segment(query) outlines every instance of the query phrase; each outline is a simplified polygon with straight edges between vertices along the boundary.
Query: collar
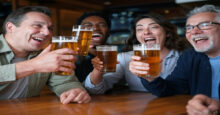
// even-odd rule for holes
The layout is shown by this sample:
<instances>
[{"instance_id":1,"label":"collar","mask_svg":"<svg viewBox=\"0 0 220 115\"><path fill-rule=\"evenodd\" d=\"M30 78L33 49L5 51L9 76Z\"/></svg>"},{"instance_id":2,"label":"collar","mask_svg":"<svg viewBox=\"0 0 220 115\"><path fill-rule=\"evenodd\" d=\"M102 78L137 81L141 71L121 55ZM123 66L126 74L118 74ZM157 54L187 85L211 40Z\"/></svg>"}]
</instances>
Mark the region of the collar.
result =
<instances>
[{"instance_id":1,"label":"collar","mask_svg":"<svg viewBox=\"0 0 220 115\"><path fill-rule=\"evenodd\" d=\"M175 50L170 50L170 51L166 57L164 58L170 58L179 56L179 52Z\"/></svg>"},{"instance_id":2,"label":"collar","mask_svg":"<svg viewBox=\"0 0 220 115\"><path fill-rule=\"evenodd\" d=\"M12 52L12 50L9 46L4 37L2 33L0 36L0 53L11 52Z\"/></svg>"}]
</instances>

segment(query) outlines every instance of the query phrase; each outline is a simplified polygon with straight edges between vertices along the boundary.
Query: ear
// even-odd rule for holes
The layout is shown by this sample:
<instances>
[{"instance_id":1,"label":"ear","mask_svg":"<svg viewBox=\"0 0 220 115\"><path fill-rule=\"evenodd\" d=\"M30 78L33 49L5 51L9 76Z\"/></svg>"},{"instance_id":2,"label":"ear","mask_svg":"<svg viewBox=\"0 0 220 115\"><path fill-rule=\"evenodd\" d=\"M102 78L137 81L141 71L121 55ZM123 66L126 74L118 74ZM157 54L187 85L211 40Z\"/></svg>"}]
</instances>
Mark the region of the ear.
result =
<instances>
[{"instance_id":1,"label":"ear","mask_svg":"<svg viewBox=\"0 0 220 115\"><path fill-rule=\"evenodd\" d=\"M12 32L16 27L13 23L9 22L6 24L6 28L7 32Z\"/></svg>"}]
</instances>

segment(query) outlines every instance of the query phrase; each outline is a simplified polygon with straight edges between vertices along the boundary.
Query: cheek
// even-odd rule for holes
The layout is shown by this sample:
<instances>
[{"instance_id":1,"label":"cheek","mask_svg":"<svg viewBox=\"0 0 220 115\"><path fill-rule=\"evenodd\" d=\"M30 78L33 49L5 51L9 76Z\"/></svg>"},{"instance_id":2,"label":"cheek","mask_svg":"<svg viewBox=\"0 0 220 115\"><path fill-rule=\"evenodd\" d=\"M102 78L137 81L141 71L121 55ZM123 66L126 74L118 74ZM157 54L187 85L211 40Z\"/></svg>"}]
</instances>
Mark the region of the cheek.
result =
<instances>
[{"instance_id":1,"label":"cheek","mask_svg":"<svg viewBox=\"0 0 220 115\"><path fill-rule=\"evenodd\" d=\"M190 39L191 35L189 34L185 34L186 39L189 41L190 41Z\"/></svg>"},{"instance_id":2,"label":"cheek","mask_svg":"<svg viewBox=\"0 0 220 115\"><path fill-rule=\"evenodd\" d=\"M139 42L141 39L141 34L140 33L136 33L136 37Z\"/></svg>"},{"instance_id":3,"label":"cheek","mask_svg":"<svg viewBox=\"0 0 220 115\"><path fill-rule=\"evenodd\" d=\"M108 30L107 28L102 28L100 29L102 33L106 35Z\"/></svg>"}]
</instances>

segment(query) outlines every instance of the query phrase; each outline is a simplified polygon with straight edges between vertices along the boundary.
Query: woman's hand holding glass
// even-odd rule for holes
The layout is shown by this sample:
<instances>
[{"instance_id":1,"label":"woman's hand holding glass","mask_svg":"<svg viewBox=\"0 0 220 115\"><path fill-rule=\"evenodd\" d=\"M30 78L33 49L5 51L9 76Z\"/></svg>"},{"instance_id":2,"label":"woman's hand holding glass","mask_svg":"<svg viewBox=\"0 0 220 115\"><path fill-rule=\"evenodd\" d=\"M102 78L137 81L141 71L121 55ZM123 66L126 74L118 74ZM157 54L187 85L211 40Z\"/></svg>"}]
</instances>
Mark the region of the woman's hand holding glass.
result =
<instances>
[{"instance_id":1,"label":"woman's hand holding glass","mask_svg":"<svg viewBox=\"0 0 220 115\"><path fill-rule=\"evenodd\" d=\"M145 63L140 61L141 59L141 57L137 56L131 56L131 60L129 64L129 70L134 74L140 77L142 76L139 75L145 75L147 76L148 74L148 72L150 68L148 63ZM149 81L151 81L155 79L156 77L142 77L144 78Z\"/></svg>"}]
</instances>

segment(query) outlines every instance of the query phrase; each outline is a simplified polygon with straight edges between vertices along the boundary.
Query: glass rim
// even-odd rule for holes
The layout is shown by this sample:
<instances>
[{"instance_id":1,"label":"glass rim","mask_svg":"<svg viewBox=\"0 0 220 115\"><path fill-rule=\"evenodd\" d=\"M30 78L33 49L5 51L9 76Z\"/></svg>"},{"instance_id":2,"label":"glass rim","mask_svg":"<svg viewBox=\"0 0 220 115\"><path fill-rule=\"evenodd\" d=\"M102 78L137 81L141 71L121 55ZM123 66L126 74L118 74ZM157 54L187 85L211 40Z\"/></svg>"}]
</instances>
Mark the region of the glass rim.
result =
<instances>
[{"instance_id":1,"label":"glass rim","mask_svg":"<svg viewBox=\"0 0 220 115\"><path fill-rule=\"evenodd\" d=\"M134 44L133 46L133 50L160 50L160 44L158 43L156 43L154 44L149 45L145 44Z\"/></svg>"},{"instance_id":2,"label":"glass rim","mask_svg":"<svg viewBox=\"0 0 220 115\"><path fill-rule=\"evenodd\" d=\"M118 46L114 45L98 45L100 46L96 46L96 50L99 51L117 51L118 50Z\"/></svg>"},{"instance_id":3,"label":"glass rim","mask_svg":"<svg viewBox=\"0 0 220 115\"><path fill-rule=\"evenodd\" d=\"M52 36L52 43L65 42L78 42L78 41L77 37L73 36Z\"/></svg>"}]
</instances>

